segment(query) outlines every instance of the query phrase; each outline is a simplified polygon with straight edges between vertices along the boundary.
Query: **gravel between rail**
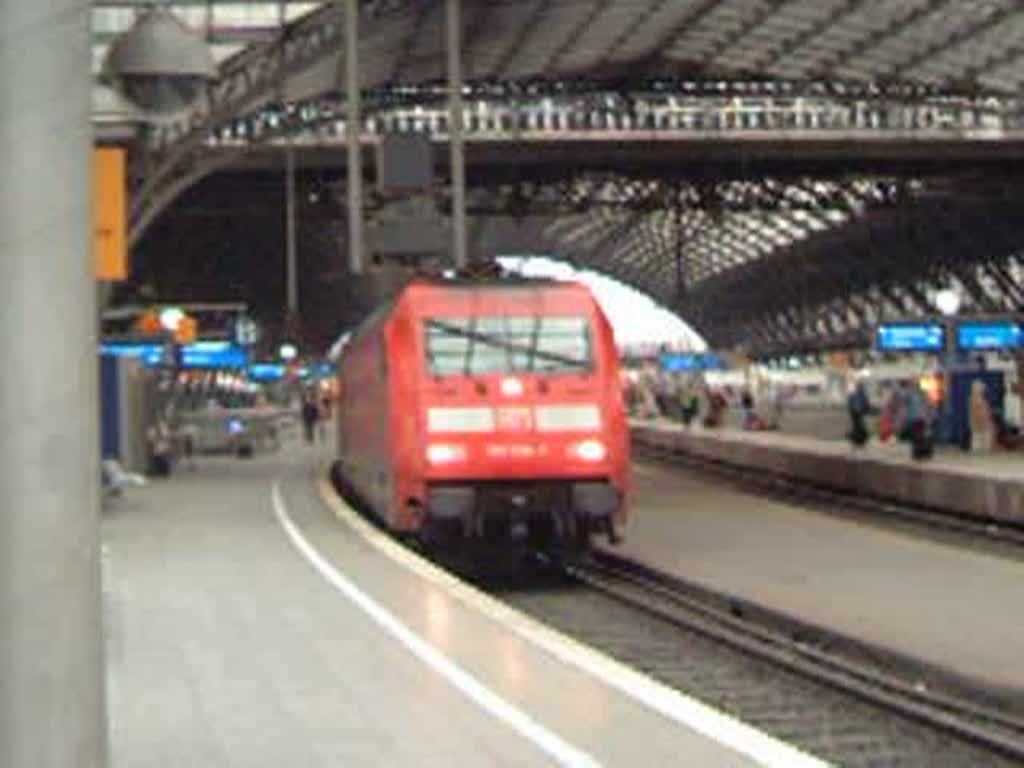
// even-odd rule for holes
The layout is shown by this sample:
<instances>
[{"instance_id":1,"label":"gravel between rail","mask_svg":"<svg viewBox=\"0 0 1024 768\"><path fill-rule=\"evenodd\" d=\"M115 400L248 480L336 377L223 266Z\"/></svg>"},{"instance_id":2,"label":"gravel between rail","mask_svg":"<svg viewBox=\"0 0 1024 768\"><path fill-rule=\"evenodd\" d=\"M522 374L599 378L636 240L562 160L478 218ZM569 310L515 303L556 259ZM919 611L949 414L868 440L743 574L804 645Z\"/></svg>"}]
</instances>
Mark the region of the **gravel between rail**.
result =
<instances>
[{"instance_id":1,"label":"gravel between rail","mask_svg":"<svg viewBox=\"0 0 1024 768\"><path fill-rule=\"evenodd\" d=\"M847 766L1007 766L1024 764L1024 725L998 697L972 693L954 681L941 691L922 685L916 668L901 674L894 659L877 659L837 637L792 624L781 617L655 572L642 565L599 552L584 561L546 562L533 576L516 585L484 584L490 591L513 606L651 676L835 764Z\"/></svg>"}]
</instances>

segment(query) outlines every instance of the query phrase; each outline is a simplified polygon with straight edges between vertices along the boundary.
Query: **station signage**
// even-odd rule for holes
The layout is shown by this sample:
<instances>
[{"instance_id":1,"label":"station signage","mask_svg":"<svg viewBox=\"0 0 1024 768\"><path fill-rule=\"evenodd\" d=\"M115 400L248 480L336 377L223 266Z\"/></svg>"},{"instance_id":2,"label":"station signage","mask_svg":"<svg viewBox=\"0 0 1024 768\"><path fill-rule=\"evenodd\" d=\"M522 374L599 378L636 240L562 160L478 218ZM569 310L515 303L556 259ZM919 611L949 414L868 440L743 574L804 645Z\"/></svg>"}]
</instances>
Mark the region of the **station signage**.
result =
<instances>
[{"instance_id":1,"label":"station signage","mask_svg":"<svg viewBox=\"0 0 1024 768\"><path fill-rule=\"evenodd\" d=\"M1024 347L1024 330L1019 323L1011 321L984 321L960 323L957 328L957 341L958 349L966 351L997 350L1005 350L1018 349Z\"/></svg>"},{"instance_id":2,"label":"station signage","mask_svg":"<svg viewBox=\"0 0 1024 768\"><path fill-rule=\"evenodd\" d=\"M663 370L667 372L689 372L715 370L724 370L728 367L722 358L713 354L666 354L661 356L660 363Z\"/></svg>"},{"instance_id":3,"label":"station signage","mask_svg":"<svg viewBox=\"0 0 1024 768\"><path fill-rule=\"evenodd\" d=\"M273 363L254 363L249 365L248 370L248 377L251 381L262 382L268 382L279 381L285 378L287 371L285 364Z\"/></svg>"},{"instance_id":4,"label":"station signage","mask_svg":"<svg viewBox=\"0 0 1024 768\"><path fill-rule=\"evenodd\" d=\"M170 359L165 345L158 343L141 343L111 342L101 344L101 355L137 359L143 364L150 367L158 366Z\"/></svg>"},{"instance_id":5,"label":"station signage","mask_svg":"<svg viewBox=\"0 0 1024 768\"><path fill-rule=\"evenodd\" d=\"M883 351L928 352L944 352L946 341L946 334L943 324L936 322L923 322L921 323L903 323L883 324L878 327L876 340L878 350Z\"/></svg>"},{"instance_id":6,"label":"station signage","mask_svg":"<svg viewBox=\"0 0 1024 768\"><path fill-rule=\"evenodd\" d=\"M191 344L183 345L180 349L180 364L183 368L206 369L239 369L248 367L248 355L242 347L227 341L200 341Z\"/></svg>"},{"instance_id":7,"label":"station signage","mask_svg":"<svg viewBox=\"0 0 1024 768\"><path fill-rule=\"evenodd\" d=\"M124 149L103 147L93 150L93 248L94 272L97 280L106 282L123 281L128 277L127 253L126 212L127 207L126 174L126 158Z\"/></svg>"}]
</instances>

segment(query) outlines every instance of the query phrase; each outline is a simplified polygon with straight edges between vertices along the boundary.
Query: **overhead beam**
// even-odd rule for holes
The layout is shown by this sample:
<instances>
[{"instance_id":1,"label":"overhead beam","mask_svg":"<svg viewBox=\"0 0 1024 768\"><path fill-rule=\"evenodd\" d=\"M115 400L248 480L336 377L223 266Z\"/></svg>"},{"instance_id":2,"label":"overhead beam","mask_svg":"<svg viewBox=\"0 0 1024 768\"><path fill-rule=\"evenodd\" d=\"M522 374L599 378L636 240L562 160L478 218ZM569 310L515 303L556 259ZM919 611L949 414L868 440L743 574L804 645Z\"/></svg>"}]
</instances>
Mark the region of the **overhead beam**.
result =
<instances>
[{"instance_id":1,"label":"overhead beam","mask_svg":"<svg viewBox=\"0 0 1024 768\"><path fill-rule=\"evenodd\" d=\"M866 36L845 51L832 57L816 67L816 78L825 79L833 76L837 70L845 66L851 61L868 53L872 48L876 48L885 41L901 34L907 29L922 22L930 15L940 13L947 7L961 0L930 0L925 4L920 6L901 19L893 21L890 25Z\"/></svg>"}]
</instances>

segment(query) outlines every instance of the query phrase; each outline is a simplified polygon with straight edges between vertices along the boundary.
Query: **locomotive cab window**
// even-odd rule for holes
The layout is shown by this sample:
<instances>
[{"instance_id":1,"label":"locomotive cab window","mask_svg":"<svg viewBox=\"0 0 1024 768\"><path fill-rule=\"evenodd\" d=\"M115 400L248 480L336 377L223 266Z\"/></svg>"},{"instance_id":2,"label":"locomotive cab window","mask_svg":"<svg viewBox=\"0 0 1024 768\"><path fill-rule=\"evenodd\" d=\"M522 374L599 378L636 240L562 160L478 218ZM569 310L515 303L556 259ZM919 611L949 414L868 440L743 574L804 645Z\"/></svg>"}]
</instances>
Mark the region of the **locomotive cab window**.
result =
<instances>
[{"instance_id":1,"label":"locomotive cab window","mask_svg":"<svg viewBox=\"0 0 1024 768\"><path fill-rule=\"evenodd\" d=\"M428 370L435 376L502 374L511 373L567 374L590 372L593 365L592 337L589 319L578 316L474 316L434 318L425 320L426 347Z\"/></svg>"}]
</instances>

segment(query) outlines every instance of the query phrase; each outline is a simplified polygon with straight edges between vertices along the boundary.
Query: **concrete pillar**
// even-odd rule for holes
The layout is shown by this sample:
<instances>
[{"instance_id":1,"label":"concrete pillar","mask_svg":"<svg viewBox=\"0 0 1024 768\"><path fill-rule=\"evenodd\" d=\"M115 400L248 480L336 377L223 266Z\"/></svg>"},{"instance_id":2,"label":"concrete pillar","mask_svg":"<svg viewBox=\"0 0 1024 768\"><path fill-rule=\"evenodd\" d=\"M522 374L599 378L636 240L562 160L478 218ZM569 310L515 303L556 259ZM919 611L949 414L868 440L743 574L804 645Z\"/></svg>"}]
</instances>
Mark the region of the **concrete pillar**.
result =
<instances>
[{"instance_id":1,"label":"concrete pillar","mask_svg":"<svg viewBox=\"0 0 1024 768\"><path fill-rule=\"evenodd\" d=\"M464 269L468 264L467 242L465 156L463 116L463 84L461 26L461 0L447 0L447 37L449 104L449 125L451 164L452 202L453 257L456 269Z\"/></svg>"},{"instance_id":2,"label":"concrete pillar","mask_svg":"<svg viewBox=\"0 0 1024 768\"><path fill-rule=\"evenodd\" d=\"M4 0L0 5L0 168L0 359L4 368L0 380L0 766L7 768L101 768L106 762L100 587L97 322L91 238L91 41L89 4L76 0Z\"/></svg>"},{"instance_id":3,"label":"concrete pillar","mask_svg":"<svg viewBox=\"0 0 1024 768\"><path fill-rule=\"evenodd\" d=\"M297 320L299 309L296 218L295 162L295 151L289 138L285 149L286 169L286 263L287 305L288 313L292 321Z\"/></svg>"},{"instance_id":4,"label":"concrete pillar","mask_svg":"<svg viewBox=\"0 0 1024 768\"><path fill-rule=\"evenodd\" d=\"M349 267L352 274L360 274L364 267L363 204L363 180L361 136L362 128L361 78L359 70L359 0L342 0L345 4L345 55L347 166L347 176L349 219Z\"/></svg>"}]
</instances>

